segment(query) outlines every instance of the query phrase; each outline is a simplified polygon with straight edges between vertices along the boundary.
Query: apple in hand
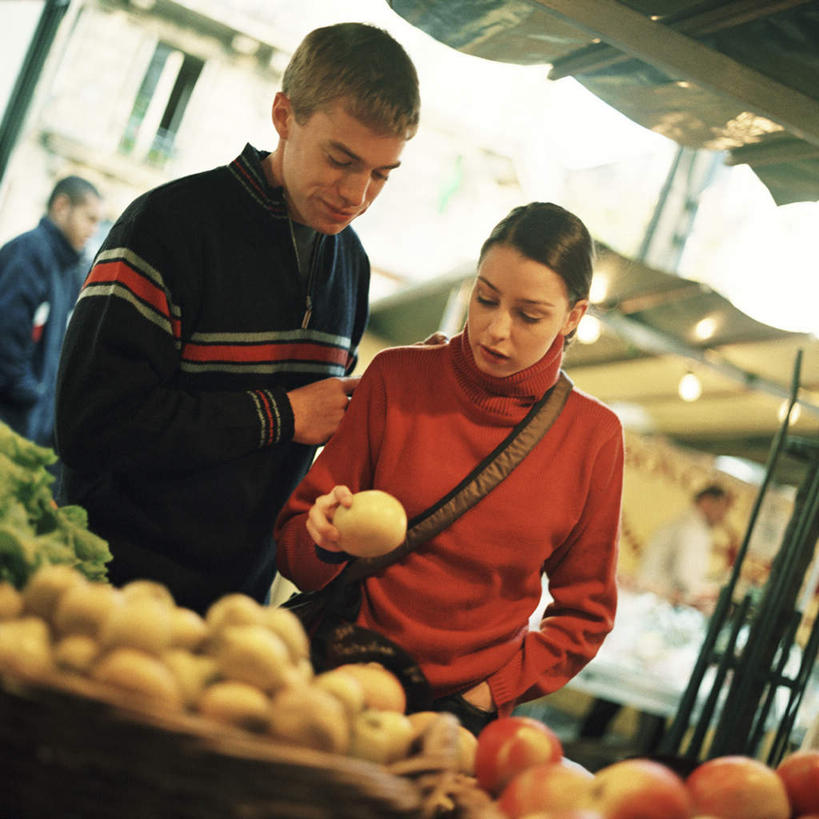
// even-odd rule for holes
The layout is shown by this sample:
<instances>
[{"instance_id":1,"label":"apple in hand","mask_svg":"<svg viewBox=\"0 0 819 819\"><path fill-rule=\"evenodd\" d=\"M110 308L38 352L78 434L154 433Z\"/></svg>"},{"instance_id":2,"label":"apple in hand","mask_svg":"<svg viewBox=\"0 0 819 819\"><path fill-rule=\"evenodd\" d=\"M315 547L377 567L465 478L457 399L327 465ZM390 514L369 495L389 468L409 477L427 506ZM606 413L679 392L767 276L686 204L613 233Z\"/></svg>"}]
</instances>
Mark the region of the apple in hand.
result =
<instances>
[{"instance_id":1,"label":"apple in hand","mask_svg":"<svg viewBox=\"0 0 819 819\"><path fill-rule=\"evenodd\" d=\"M489 723L479 734L475 757L475 775L480 787L496 797L515 775L533 765L560 761L562 757L562 746L556 734L545 724L529 717L510 716L499 718Z\"/></svg>"},{"instance_id":2,"label":"apple in hand","mask_svg":"<svg viewBox=\"0 0 819 819\"><path fill-rule=\"evenodd\" d=\"M537 764L527 768L515 776L504 789L497 804L507 817L514 819L542 812L563 812L577 809L579 805L586 804L593 776L590 772L578 767L570 767L557 762Z\"/></svg>"},{"instance_id":3,"label":"apple in hand","mask_svg":"<svg viewBox=\"0 0 819 819\"><path fill-rule=\"evenodd\" d=\"M645 758L632 758L610 764L595 773L590 788L590 799L588 806L600 812L608 819L687 819L691 814L691 801L684 782L674 771L658 762Z\"/></svg>"},{"instance_id":4,"label":"apple in hand","mask_svg":"<svg viewBox=\"0 0 819 819\"><path fill-rule=\"evenodd\" d=\"M697 766L688 776L686 784L693 801L695 810L701 814L713 814L724 819L788 819L791 815L791 809L784 782L776 772L759 760L741 755L726 755L708 760Z\"/></svg>"},{"instance_id":5,"label":"apple in hand","mask_svg":"<svg viewBox=\"0 0 819 819\"><path fill-rule=\"evenodd\" d=\"M794 815L801 817L806 814L819 814L819 750L806 749L794 752L784 757L775 770L784 783Z\"/></svg>"}]
</instances>

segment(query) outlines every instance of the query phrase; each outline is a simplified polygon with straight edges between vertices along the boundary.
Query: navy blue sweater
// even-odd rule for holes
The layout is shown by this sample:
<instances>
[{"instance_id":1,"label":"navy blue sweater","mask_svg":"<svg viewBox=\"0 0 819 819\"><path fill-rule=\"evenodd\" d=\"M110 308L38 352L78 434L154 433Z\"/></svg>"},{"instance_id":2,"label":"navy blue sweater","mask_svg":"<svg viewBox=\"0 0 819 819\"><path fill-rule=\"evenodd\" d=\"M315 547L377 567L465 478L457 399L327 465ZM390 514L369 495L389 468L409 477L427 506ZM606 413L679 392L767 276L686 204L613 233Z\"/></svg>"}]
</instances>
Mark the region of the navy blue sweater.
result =
<instances>
[{"instance_id":1,"label":"navy blue sweater","mask_svg":"<svg viewBox=\"0 0 819 819\"><path fill-rule=\"evenodd\" d=\"M281 190L267 186L260 162L263 156L249 145L233 163L163 185L135 200L110 230L82 290L67 333L58 381L56 442L65 465L63 500L87 507L90 528L108 540L114 557L108 573L114 583L145 576L166 583L179 603L201 611L222 594L241 591L262 601L274 576L273 523L281 507L310 464L316 448L293 443L293 416L286 391L326 377L350 373L367 319L369 261L351 227L334 236L320 234L309 278L300 277ZM302 328L308 285L313 306L310 321Z\"/></svg>"},{"instance_id":2,"label":"navy blue sweater","mask_svg":"<svg viewBox=\"0 0 819 819\"><path fill-rule=\"evenodd\" d=\"M74 250L60 230L49 218L43 217L35 228L16 237L0 248L0 395L0 418L20 434L42 445L53 446L54 397L57 368L67 321L77 296L80 284L80 254Z\"/></svg>"}]
</instances>

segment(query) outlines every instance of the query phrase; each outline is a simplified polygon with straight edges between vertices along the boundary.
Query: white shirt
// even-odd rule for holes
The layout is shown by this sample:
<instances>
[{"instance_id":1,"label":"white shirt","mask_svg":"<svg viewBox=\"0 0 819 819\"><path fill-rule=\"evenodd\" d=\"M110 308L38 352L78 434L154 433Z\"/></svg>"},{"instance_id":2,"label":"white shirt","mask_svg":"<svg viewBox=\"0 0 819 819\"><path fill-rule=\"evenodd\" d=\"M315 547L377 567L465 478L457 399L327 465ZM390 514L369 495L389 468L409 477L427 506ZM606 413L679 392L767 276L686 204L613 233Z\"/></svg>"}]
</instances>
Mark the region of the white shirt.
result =
<instances>
[{"instance_id":1,"label":"white shirt","mask_svg":"<svg viewBox=\"0 0 819 819\"><path fill-rule=\"evenodd\" d=\"M707 580L712 544L712 533L702 512L695 506L691 506L686 512L658 529L649 540L642 560L637 579L640 584L661 596L671 598L681 594L685 597L694 597L705 592L708 586Z\"/></svg>"}]
</instances>

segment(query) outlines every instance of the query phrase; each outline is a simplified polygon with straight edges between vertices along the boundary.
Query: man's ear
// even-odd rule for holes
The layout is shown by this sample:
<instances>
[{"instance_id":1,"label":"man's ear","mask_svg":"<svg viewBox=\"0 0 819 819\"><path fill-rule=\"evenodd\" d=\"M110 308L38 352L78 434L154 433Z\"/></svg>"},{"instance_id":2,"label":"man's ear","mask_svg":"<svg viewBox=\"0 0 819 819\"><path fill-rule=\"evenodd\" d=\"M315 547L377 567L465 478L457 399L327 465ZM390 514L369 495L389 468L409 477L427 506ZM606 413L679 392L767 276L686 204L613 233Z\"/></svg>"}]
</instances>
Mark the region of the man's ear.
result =
<instances>
[{"instance_id":1,"label":"man's ear","mask_svg":"<svg viewBox=\"0 0 819 819\"><path fill-rule=\"evenodd\" d=\"M274 97L272 108L272 121L280 139L287 139L289 134L294 115L289 98L282 92L277 92Z\"/></svg>"},{"instance_id":2,"label":"man's ear","mask_svg":"<svg viewBox=\"0 0 819 819\"><path fill-rule=\"evenodd\" d=\"M56 196L51 204L48 215L53 222L59 226L63 225L72 208L72 202L69 196L65 193L61 193Z\"/></svg>"}]
</instances>

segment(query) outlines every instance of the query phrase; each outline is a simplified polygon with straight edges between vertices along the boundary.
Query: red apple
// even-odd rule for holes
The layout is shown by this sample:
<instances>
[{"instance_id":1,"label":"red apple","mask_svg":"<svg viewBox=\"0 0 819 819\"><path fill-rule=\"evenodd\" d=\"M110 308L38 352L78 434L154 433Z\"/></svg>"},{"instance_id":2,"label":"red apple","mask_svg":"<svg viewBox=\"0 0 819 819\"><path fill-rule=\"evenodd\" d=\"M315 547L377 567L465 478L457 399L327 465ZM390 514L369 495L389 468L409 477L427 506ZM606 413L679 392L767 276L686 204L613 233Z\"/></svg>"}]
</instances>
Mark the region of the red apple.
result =
<instances>
[{"instance_id":1,"label":"red apple","mask_svg":"<svg viewBox=\"0 0 819 819\"><path fill-rule=\"evenodd\" d=\"M553 812L575 809L586 803L593 775L584 769L577 767L570 767L559 763L543 763L529 767L516 775L505 787L498 801L499 808L511 819L544 811Z\"/></svg>"},{"instance_id":2,"label":"red apple","mask_svg":"<svg viewBox=\"0 0 819 819\"><path fill-rule=\"evenodd\" d=\"M819 750L811 750L807 749L794 752L784 757L775 770L783 781L795 816L819 812Z\"/></svg>"},{"instance_id":3,"label":"red apple","mask_svg":"<svg viewBox=\"0 0 819 819\"><path fill-rule=\"evenodd\" d=\"M741 755L727 755L708 760L697 766L688 776L686 784L697 812L704 814L713 814L724 819L789 819L792 813L784 783L774 770L756 759Z\"/></svg>"},{"instance_id":4,"label":"red apple","mask_svg":"<svg viewBox=\"0 0 819 819\"><path fill-rule=\"evenodd\" d=\"M496 797L514 776L527 768L540 763L557 762L562 758L562 745L554 732L543 723L528 717L511 716L499 718L488 724L479 734L475 757L475 775L480 787Z\"/></svg>"},{"instance_id":5,"label":"red apple","mask_svg":"<svg viewBox=\"0 0 819 819\"><path fill-rule=\"evenodd\" d=\"M613 763L596 772L591 783L591 800L589 806L599 811L608 819L687 819L691 814L691 801L682 778L665 765L646 758L632 758Z\"/></svg>"}]
</instances>

